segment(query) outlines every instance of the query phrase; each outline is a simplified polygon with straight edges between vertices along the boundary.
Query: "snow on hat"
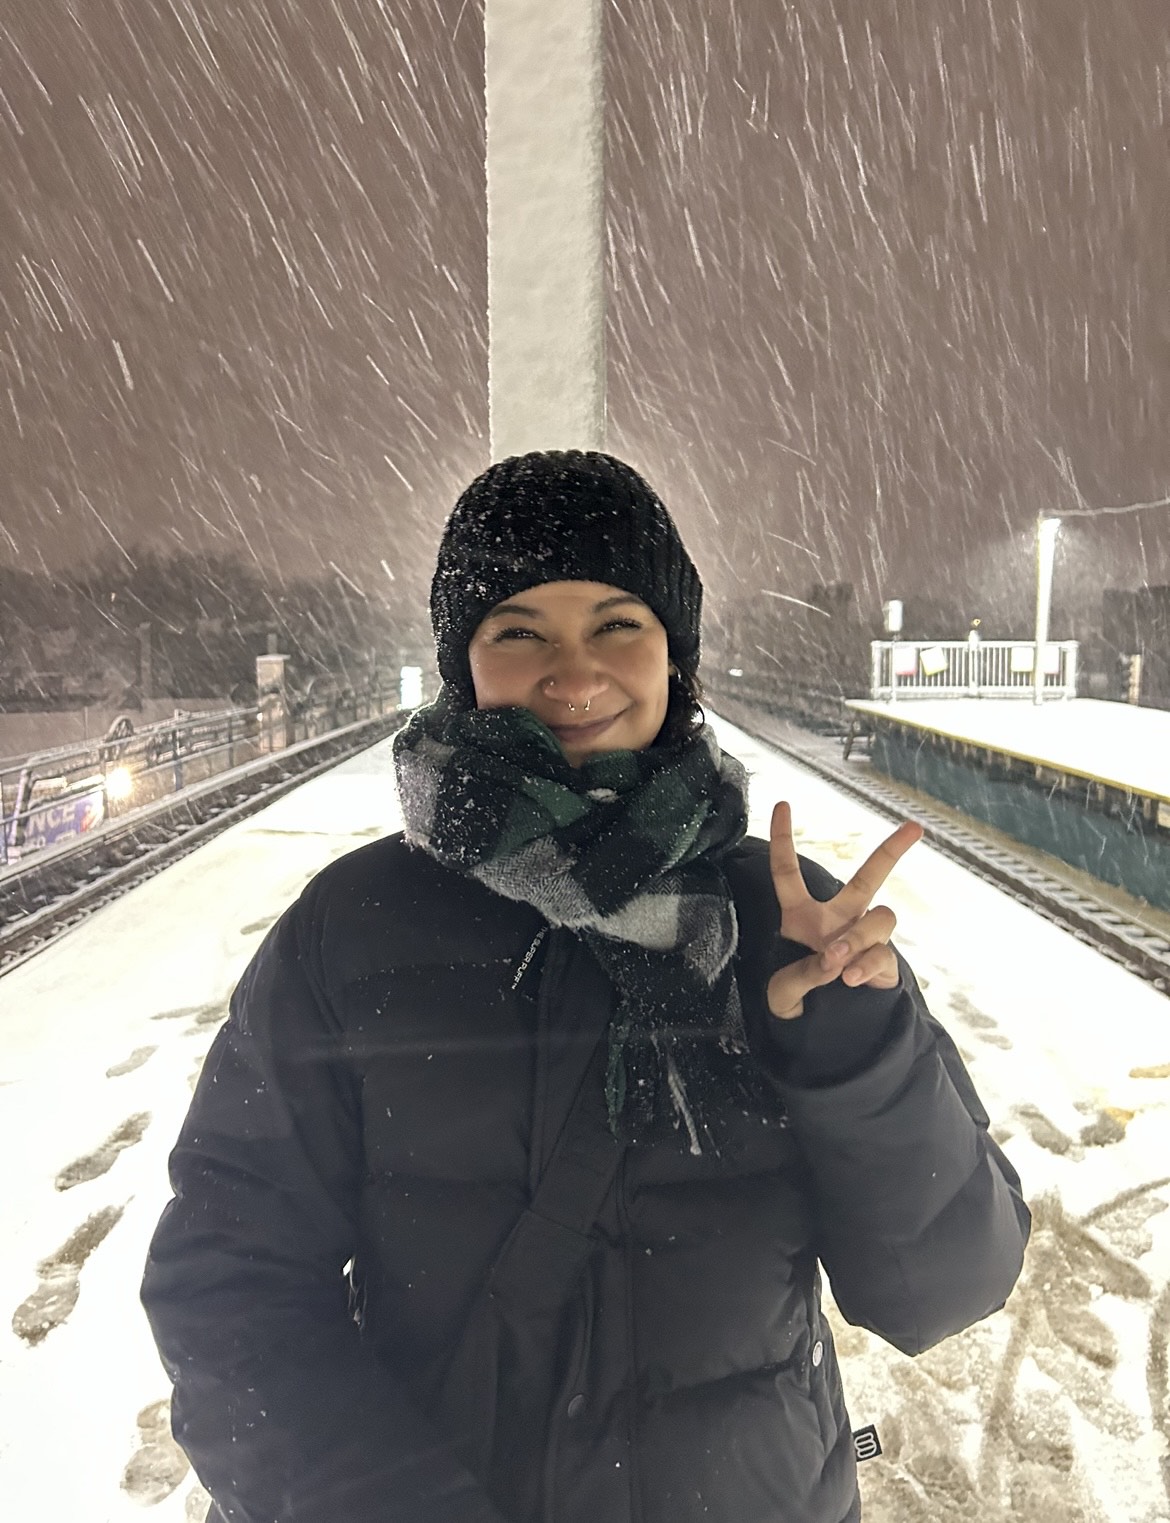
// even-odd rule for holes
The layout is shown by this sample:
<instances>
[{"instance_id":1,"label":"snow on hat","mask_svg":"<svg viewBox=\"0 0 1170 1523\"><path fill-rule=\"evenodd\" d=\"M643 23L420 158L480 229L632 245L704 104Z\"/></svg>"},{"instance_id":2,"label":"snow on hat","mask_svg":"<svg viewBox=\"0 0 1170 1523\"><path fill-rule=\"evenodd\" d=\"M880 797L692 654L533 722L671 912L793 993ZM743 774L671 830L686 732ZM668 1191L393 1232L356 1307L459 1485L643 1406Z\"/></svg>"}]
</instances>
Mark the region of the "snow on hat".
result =
<instances>
[{"instance_id":1,"label":"snow on hat","mask_svg":"<svg viewBox=\"0 0 1170 1523\"><path fill-rule=\"evenodd\" d=\"M684 671L695 672L699 660L702 584L668 511L646 481L635 470L609 454L573 450L532 452L493 464L463 491L445 526L431 588L430 609L442 681L468 698L473 693L467 645L479 624L495 605L529 587L564 580L594 581L617 587L641 598L665 626L671 659Z\"/></svg>"}]
</instances>

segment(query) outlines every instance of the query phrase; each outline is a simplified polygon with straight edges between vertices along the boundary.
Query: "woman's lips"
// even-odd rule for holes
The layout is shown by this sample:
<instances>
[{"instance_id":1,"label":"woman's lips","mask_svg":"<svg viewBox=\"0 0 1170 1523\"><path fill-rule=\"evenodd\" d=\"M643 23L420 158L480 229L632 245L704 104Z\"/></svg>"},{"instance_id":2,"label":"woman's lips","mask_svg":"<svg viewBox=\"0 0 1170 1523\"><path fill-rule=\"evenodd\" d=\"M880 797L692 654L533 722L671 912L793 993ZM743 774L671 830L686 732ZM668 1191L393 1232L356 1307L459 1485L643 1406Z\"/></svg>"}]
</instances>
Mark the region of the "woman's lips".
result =
<instances>
[{"instance_id":1,"label":"woman's lips","mask_svg":"<svg viewBox=\"0 0 1170 1523\"><path fill-rule=\"evenodd\" d=\"M579 743L604 733L622 715L619 713L594 722L578 725L562 725L554 724L549 726L560 742L570 744Z\"/></svg>"}]
</instances>

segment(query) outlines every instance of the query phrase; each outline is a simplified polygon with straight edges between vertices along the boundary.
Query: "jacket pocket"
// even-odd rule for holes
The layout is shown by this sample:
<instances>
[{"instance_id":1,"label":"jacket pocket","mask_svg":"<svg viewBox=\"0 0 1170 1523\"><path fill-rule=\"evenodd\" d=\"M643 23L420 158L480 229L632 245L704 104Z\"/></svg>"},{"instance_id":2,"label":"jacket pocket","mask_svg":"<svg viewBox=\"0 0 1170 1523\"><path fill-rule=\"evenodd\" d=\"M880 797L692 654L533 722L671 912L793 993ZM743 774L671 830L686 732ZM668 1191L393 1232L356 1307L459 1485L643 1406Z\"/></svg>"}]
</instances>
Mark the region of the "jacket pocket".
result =
<instances>
[{"instance_id":1,"label":"jacket pocket","mask_svg":"<svg viewBox=\"0 0 1170 1523\"><path fill-rule=\"evenodd\" d=\"M477 1477L500 1509L516 1520L543 1518L543 1498L555 1472L557 1446L572 1397L583 1389L582 1382L588 1366L594 1309L591 1277L585 1276L576 1296L562 1306L535 1304L525 1310L484 1290L479 1294L456 1348L435 1388L427 1412L451 1443L459 1459Z\"/></svg>"}]
</instances>

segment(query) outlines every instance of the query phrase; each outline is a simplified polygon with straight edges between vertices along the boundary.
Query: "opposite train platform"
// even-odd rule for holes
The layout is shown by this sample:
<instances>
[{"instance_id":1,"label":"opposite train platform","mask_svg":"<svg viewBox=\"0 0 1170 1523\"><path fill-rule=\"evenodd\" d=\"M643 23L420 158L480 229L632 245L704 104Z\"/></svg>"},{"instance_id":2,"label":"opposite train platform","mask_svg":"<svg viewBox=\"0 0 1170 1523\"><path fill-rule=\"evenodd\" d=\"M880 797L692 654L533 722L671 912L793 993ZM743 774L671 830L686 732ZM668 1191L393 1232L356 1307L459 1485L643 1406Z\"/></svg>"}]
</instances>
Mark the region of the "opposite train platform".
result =
<instances>
[{"instance_id":1,"label":"opposite train platform","mask_svg":"<svg viewBox=\"0 0 1170 1523\"><path fill-rule=\"evenodd\" d=\"M867 739L872 764L877 769L1141 899L1170 911L1170 711L1091 699L1055 698L1036 705L1027 698L931 698L914 696L880 700L853 699L847 705Z\"/></svg>"}]
</instances>

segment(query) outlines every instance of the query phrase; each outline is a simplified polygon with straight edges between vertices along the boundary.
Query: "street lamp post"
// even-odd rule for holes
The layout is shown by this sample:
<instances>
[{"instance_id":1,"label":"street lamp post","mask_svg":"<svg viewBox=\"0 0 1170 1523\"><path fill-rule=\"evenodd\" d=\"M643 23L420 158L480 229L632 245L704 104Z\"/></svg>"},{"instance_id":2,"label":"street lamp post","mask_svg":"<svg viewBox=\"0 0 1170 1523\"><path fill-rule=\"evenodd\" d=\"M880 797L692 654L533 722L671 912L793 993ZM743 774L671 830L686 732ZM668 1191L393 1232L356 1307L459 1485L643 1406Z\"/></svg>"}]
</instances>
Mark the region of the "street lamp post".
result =
<instances>
[{"instance_id":1,"label":"street lamp post","mask_svg":"<svg viewBox=\"0 0 1170 1523\"><path fill-rule=\"evenodd\" d=\"M1044 671L1044 651L1048 638L1055 545L1061 524L1061 519L1040 514L1036 524L1036 601L1035 646L1033 668L1034 704L1043 703Z\"/></svg>"}]
</instances>

